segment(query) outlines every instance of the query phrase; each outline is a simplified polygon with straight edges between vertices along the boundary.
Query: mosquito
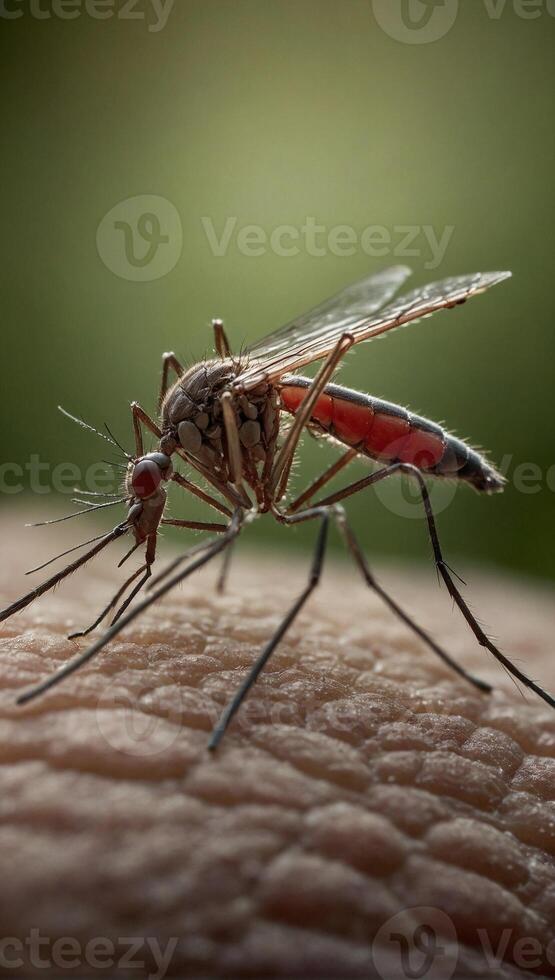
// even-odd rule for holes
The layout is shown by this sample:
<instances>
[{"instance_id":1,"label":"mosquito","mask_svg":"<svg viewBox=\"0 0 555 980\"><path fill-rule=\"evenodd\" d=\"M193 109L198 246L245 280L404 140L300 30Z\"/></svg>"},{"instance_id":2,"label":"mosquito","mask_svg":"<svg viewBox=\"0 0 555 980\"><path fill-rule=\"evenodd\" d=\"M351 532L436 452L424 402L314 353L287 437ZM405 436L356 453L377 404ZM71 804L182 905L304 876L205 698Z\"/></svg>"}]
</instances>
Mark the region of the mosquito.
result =
<instances>
[{"instance_id":1,"label":"mosquito","mask_svg":"<svg viewBox=\"0 0 555 980\"><path fill-rule=\"evenodd\" d=\"M158 420L152 419L136 401L131 404L136 453L126 456L123 497L100 504L82 499L89 510L125 503L126 517L109 532L83 544L93 547L0 613L0 622L28 606L119 538L128 535L134 543L119 565L138 549L143 549L143 564L128 577L91 626L74 636L86 636L112 613L111 625L89 646L50 677L19 696L18 705L31 701L83 666L146 609L219 554L227 561L232 546L247 522L258 514L269 514L281 524L290 526L313 520L319 524L308 580L223 712L210 737L209 748L215 749L250 689L320 581L331 520L336 524L366 585L451 669L480 692L491 692L490 685L464 670L377 582L340 502L394 476L406 475L418 488L438 574L476 639L515 679L555 708L555 699L507 658L490 640L469 608L442 553L426 479L455 480L488 495L503 490L504 478L481 454L437 424L395 404L339 385L331 380L352 346L459 304L510 277L508 272L480 273L446 279L393 298L411 271L398 265L357 282L240 353L233 355L221 320L213 320L215 356L185 369L172 352L163 355ZM295 499L289 499L291 469L302 433L306 430L340 448L339 458ZM167 524L209 533L198 545L181 554L153 578L158 529ZM203 522L164 518L169 482L202 500L218 514L219 521ZM314 501L326 484L356 458L366 458L378 465L368 475ZM182 475L173 466L179 458L189 466L197 482ZM322 362L313 379L296 373L312 362ZM156 452L145 452L144 431L157 438ZM121 449L109 429L103 437ZM143 597L131 604L143 588Z\"/></svg>"}]
</instances>

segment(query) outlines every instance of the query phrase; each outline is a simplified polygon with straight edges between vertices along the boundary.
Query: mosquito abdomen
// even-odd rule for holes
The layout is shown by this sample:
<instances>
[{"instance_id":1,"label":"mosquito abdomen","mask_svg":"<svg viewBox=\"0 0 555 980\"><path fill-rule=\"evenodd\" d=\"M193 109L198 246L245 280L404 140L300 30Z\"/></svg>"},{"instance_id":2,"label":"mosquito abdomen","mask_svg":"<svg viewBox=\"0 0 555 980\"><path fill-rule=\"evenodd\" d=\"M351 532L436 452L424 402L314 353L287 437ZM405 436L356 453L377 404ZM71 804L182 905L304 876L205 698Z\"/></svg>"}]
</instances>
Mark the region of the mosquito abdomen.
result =
<instances>
[{"instance_id":1,"label":"mosquito abdomen","mask_svg":"<svg viewBox=\"0 0 555 980\"><path fill-rule=\"evenodd\" d=\"M433 422L419 416L398 405L330 383L315 404L311 417L312 424L337 440L378 461L410 463L425 473L466 481L479 491L491 493L503 489L504 478L477 452ZM299 376L288 376L282 379L280 391L283 408L295 415L313 380Z\"/></svg>"}]
</instances>

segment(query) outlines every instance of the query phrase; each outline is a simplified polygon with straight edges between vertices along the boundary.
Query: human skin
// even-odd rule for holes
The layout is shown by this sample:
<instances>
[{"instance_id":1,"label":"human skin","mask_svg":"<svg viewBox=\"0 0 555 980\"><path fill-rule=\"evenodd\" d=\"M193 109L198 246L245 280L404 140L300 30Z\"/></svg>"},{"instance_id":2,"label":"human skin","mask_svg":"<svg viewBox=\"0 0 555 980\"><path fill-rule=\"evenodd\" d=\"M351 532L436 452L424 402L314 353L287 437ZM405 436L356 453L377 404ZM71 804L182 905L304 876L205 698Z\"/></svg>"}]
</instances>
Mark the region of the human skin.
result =
<instances>
[{"instance_id":1,"label":"human skin","mask_svg":"<svg viewBox=\"0 0 555 980\"><path fill-rule=\"evenodd\" d=\"M65 634L92 621L117 582L113 559L98 559L55 592L1 626L0 746L0 964L4 975L44 975L47 960L64 975L359 978L404 978L402 954L420 924L428 927L412 965L430 953L428 978L555 976L555 714L533 695L522 696L466 629L428 566L383 571L379 579L461 663L497 687L493 696L481 695L453 674L371 594L349 564L328 559L321 586L281 644L215 755L206 751L208 733L231 694L307 578L309 561L249 552L247 542L237 548L226 596L216 595L217 566L199 574L133 623L91 663L42 698L18 709L16 695L54 670L82 647ZM552 593L537 586L473 574L467 594L508 655L552 691L555 687L551 639L555 630ZM53 532L22 532L17 519L0 523L3 547L0 586L5 601L30 588L21 572L52 552ZM72 543L62 529L55 546Z\"/></svg>"}]
</instances>

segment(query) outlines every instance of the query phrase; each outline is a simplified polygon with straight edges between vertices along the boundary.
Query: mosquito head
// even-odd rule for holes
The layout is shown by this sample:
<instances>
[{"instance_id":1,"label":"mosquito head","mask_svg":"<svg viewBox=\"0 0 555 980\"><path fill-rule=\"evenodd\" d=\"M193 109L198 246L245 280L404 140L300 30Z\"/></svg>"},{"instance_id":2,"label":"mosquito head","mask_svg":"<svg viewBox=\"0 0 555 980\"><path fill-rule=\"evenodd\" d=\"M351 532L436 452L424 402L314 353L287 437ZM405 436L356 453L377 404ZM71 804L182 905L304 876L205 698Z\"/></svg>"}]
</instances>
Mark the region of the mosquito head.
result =
<instances>
[{"instance_id":1,"label":"mosquito head","mask_svg":"<svg viewBox=\"0 0 555 980\"><path fill-rule=\"evenodd\" d=\"M126 478L126 488L128 497L129 519L133 526L137 540L143 540L150 534L156 531L162 517L166 501L166 492L163 485L171 476L173 471L170 457L161 452L152 452L129 463Z\"/></svg>"},{"instance_id":2,"label":"mosquito head","mask_svg":"<svg viewBox=\"0 0 555 980\"><path fill-rule=\"evenodd\" d=\"M138 459L131 461L128 468L126 486L129 496L139 501L147 500L157 493L163 481L167 481L172 473L172 466L170 457L161 452L152 452Z\"/></svg>"}]
</instances>

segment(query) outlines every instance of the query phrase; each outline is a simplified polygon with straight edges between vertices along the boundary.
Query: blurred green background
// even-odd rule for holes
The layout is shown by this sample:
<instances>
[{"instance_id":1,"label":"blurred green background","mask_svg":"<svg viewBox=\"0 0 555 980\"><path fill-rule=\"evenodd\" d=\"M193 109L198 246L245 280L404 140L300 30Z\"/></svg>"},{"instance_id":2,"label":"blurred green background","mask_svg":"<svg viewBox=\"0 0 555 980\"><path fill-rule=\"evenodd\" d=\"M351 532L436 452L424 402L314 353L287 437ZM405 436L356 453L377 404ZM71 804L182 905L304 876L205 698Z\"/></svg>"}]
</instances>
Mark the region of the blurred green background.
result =
<instances>
[{"instance_id":1,"label":"blurred green background","mask_svg":"<svg viewBox=\"0 0 555 980\"><path fill-rule=\"evenodd\" d=\"M452 28L435 43L402 43L377 24L371 0L177 0L160 30L153 3L142 0L132 9L136 17L95 18L79 0L52 8L52 0L42 0L40 19L26 1L6 0L5 9L24 14L1 22L3 292L2 460L24 465L32 452L54 465L70 459L84 469L107 450L56 412L58 402L98 424L107 420L122 440L131 445L130 400L154 411L162 351L174 350L188 363L210 348L209 319L221 314L235 345L253 340L358 277L400 261L414 267L413 284L478 269L511 268L515 278L454 312L438 316L353 352L342 372L341 381L409 406L490 450L492 459L508 466L509 485L504 495L484 500L465 487L438 499L440 528L447 556L554 577L555 510L553 272L552 266L554 19L542 3L536 20L520 17L509 0L503 4L462 3ZM423 521L392 487L375 500L370 492L350 502L349 512L373 555L427 557L429 551ZM359 244L343 255L323 244L324 255L310 255L301 237L296 254L280 256L268 245L257 257L238 247L237 231L250 224L271 232L282 224L301 229L309 217L328 229L349 225L358 236L368 225L383 225L392 239L381 256L366 255ZM96 241L102 218L122 200L152 194L171 202L182 226L182 245L164 210L159 232L171 231L158 256L173 255L173 269L149 282L149 264L139 264L149 247L132 224L132 204L118 214L133 230L134 282L120 274L127 268L124 226ZM267 518L249 532L250 542L263 547L306 547L315 529L287 532ZM298 489L333 456L307 438L297 476ZM452 229L445 255L434 270L424 228ZM237 219L225 255L213 254L206 226L220 237L228 219ZM402 225L419 229L409 257L398 254ZM173 494L172 516L200 514L195 503ZM1 506L17 509L23 496L1 493ZM439 14L414 0L410 15ZM390 0L393 32L402 0ZM46 514L53 498L47 494L39 502Z\"/></svg>"}]
</instances>

